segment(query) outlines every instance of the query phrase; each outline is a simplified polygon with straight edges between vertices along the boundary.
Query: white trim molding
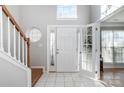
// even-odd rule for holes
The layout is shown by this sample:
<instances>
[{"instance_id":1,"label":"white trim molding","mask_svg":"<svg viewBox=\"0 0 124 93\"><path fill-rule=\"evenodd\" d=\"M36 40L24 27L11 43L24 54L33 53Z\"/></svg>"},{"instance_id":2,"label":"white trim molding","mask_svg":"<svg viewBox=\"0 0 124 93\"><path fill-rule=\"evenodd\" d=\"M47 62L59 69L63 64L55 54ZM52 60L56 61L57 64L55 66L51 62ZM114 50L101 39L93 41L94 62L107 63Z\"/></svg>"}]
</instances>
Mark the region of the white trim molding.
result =
<instances>
[{"instance_id":1,"label":"white trim molding","mask_svg":"<svg viewBox=\"0 0 124 93\"><path fill-rule=\"evenodd\" d=\"M43 66L31 66L31 68L42 68L43 70L43 74L45 71L45 67Z\"/></svg>"}]
</instances>

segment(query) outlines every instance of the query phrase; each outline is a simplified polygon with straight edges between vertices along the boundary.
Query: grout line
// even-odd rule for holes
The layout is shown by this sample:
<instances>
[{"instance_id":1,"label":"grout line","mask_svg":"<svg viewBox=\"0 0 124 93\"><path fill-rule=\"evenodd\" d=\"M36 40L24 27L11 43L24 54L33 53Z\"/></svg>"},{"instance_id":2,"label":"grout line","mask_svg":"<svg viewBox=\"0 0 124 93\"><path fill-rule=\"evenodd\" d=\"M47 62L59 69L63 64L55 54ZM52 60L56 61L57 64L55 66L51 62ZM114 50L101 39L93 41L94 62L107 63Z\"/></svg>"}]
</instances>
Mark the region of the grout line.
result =
<instances>
[{"instance_id":1,"label":"grout line","mask_svg":"<svg viewBox=\"0 0 124 93\"><path fill-rule=\"evenodd\" d=\"M70 74L68 76L64 75L64 72L63 75L61 76L64 79L64 82L58 82L59 83L61 84L62 83L63 84L64 83L64 86L63 87L66 87L66 82L65 79L66 79L66 77L68 77L72 79L72 81L70 81L70 85L67 86L67 87L80 87L80 86L76 86L76 82L79 82L79 85L80 85L81 82L83 85L82 87L88 87L83 84L87 83L88 81L82 81L81 78L84 78L79 76L77 73L77 77L75 77L73 78L73 74L70 75ZM49 74L46 74L46 76L43 77L47 79L44 81L44 87L47 87L48 81L50 76L51 77L52 75L51 76ZM57 78L60 77L59 75L57 76L57 73L55 75L52 76L55 77L55 81L52 82L53 85L53 87L58 87L56 85L57 84ZM78 77L80 79L79 81L76 81L76 79ZM94 87L98 87L94 85ZM92 81L89 81L90 82L92 83ZM40 79L42 79L42 77ZM75 80L74 79L75 79ZM78 84L78 83L77 84ZM49 86L49 85L48 85Z\"/></svg>"},{"instance_id":2,"label":"grout line","mask_svg":"<svg viewBox=\"0 0 124 93\"><path fill-rule=\"evenodd\" d=\"M44 86L45 88L48 80L48 78L50 76L47 76L47 78L45 82Z\"/></svg>"}]
</instances>

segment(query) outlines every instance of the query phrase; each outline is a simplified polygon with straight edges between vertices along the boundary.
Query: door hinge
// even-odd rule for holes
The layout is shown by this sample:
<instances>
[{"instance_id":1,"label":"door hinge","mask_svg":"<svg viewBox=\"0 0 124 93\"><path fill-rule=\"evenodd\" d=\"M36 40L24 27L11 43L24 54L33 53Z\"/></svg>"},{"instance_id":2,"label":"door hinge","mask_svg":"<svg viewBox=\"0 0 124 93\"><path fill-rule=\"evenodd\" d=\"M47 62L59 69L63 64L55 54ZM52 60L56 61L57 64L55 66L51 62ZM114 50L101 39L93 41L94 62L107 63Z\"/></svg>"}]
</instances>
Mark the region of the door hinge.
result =
<instances>
[{"instance_id":1,"label":"door hinge","mask_svg":"<svg viewBox=\"0 0 124 93\"><path fill-rule=\"evenodd\" d=\"M96 32L98 29L99 28L96 28Z\"/></svg>"},{"instance_id":2,"label":"door hinge","mask_svg":"<svg viewBox=\"0 0 124 93\"><path fill-rule=\"evenodd\" d=\"M97 48L95 51L97 52Z\"/></svg>"}]
</instances>

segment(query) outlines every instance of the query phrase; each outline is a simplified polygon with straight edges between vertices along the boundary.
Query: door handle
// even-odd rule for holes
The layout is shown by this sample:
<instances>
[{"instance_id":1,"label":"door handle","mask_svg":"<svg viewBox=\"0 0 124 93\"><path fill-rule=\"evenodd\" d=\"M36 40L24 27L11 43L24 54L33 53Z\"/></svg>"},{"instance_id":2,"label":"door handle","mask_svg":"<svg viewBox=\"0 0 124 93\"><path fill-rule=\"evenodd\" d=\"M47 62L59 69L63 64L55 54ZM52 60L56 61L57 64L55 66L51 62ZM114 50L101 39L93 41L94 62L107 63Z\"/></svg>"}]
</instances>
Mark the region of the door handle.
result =
<instances>
[{"instance_id":1,"label":"door handle","mask_svg":"<svg viewBox=\"0 0 124 93\"><path fill-rule=\"evenodd\" d=\"M59 54L58 50L56 53L57 54Z\"/></svg>"},{"instance_id":2,"label":"door handle","mask_svg":"<svg viewBox=\"0 0 124 93\"><path fill-rule=\"evenodd\" d=\"M59 49L57 49L56 52L56 54L59 54Z\"/></svg>"}]
</instances>

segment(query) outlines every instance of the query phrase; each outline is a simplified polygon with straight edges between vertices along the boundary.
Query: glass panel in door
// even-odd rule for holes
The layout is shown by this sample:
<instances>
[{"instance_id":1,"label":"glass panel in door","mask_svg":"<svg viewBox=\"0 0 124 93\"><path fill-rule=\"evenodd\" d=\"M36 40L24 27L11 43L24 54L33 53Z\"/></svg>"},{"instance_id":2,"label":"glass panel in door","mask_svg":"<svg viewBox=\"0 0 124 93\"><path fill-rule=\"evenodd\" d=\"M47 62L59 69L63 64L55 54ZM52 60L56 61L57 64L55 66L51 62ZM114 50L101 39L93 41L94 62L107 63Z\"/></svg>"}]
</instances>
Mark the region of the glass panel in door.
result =
<instances>
[{"instance_id":1,"label":"glass panel in door","mask_svg":"<svg viewBox=\"0 0 124 93\"><path fill-rule=\"evenodd\" d=\"M92 63L93 65L92 56L92 26L88 26L90 27L83 28L82 33L82 60L81 58L82 65L81 70L85 72L90 73L92 72Z\"/></svg>"}]
</instances>

